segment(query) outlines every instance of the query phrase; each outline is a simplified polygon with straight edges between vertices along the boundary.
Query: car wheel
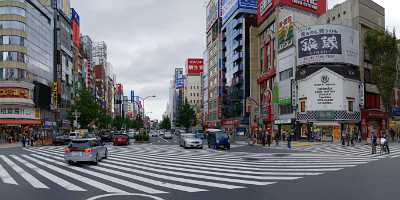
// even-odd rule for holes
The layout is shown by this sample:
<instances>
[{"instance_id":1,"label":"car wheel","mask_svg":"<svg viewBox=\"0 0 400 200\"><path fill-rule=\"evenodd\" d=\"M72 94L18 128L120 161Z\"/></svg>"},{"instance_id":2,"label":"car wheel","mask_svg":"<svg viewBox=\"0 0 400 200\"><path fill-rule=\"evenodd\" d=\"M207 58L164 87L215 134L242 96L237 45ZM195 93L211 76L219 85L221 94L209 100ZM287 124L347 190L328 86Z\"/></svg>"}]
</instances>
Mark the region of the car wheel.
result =
<instances>
[{"instance_id":1,"label":"car wheel","mask_svg":"<svg viewBox=\"0 0 400 200\"><path fill-rule=\"evenodd\" d=\"M74 165L76 164L72 161L70 159L67 163L70 165Z\"/></svg>"},{"instance_id":2,"label":"car wheel","mask_svg":"<svg viewBox=\"0 0 400 200\"><path fill-rule=\"evenodd\" d=\"M98 155L97 153L96 156L94 163L93 161L94 166L95 165L97 165L99 160Z\"/></svg>"}]
</instances>

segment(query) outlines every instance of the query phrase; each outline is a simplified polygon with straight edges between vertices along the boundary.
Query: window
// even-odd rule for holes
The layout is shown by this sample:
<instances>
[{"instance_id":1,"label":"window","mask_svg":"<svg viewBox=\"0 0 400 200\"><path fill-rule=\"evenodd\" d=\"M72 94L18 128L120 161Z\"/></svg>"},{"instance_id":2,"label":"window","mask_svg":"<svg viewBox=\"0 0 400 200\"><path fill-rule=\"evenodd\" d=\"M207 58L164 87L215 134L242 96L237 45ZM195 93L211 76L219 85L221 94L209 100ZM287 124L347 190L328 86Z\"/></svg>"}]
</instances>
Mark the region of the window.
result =
<instances>
[{"instance_id":1,"label":"window","mask_svg":"<svg viewBox=\"0 0 400 200\"><path fill-rule=\"evenodd\" d=\"M282 81L290 78L293 77L293 69L291 68L289 69L287 69L279 73L280 82L281 81Z\"/></svg>"},{"instance_id":2,"label":"window","mask_svg":"<svg viewBox=\"0 0 400 200\"><path fill-rule=\"evenodd\" d=\"M371 70L367 68L364 68L364 81L367 83L373 83L373 81L371 75Z\"/></svg>"},{"instance_id":3,"label":"window","mask_svg":"<svg viewBox=\"0 0 400 200\"><path fill-rule=\"evenodd\" d=\"M5 61L13 61L24 62L25 64L25 54L20 52L0 52L0 60Z\"/></svg>"},{"instance_id":4,"label":"window","mask_svg":"<svg viewBox=\"0 0 400 200\"><path fill-rule=\"evenodd\" d=\"M25 9L18 7L0 7L0 14L13 14L22 16L26 16L26 12Z\"/></svg>"},{"instance_id":5,"label":"window","mask_svg":"<svg viewBox=\"0 0 400 200\"><path fill-rule=\"evenodd\" d=\"M25 24L21 22L17 21L0 21L0 29L14 29L18 30L25 31Z\"/></svg>"},{"instance_id":6,"label":"window","mask_svg":"<svg viewBox=\"0 0 400 200\"><path fill-rule=\"evenodd\" d=\"M290 114L292 113L292 106L290 105L279 105L279 110L281 115Z\"/></svg>"},{"instance_id":7,"label":"window","mask_svg":"<svg viewBox=\"0 0 400 200\"><path fill-rule=\"evenodd\" d=\"M349 101L348 102L348 111L350 112L354 112L354 102L355 101L351 100Z\"/></svg>"},{"instance_id":8,"label":"window","mask_svg":"<svg viewBox=\"0 0 400 200\"><path fill-rule=\"evenodd\" d=\"M306 112L306 102L307 101L303 100L301 101L300 102L300 112L303 112L301 113Z\"/></svg>"}]
</instances>

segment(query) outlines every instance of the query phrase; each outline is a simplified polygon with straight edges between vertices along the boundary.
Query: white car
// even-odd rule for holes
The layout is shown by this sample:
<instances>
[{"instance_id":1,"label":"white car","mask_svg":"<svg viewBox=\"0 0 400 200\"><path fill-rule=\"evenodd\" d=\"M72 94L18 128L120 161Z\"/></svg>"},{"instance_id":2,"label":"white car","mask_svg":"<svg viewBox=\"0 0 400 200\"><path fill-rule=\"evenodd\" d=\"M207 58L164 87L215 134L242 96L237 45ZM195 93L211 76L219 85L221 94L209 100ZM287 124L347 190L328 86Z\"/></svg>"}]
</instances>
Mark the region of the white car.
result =
<instances>
[{"instance_id":1,"label":"white car","mask_svg":"<svg viewBox=\"0 0 400 200\"><path fill-rule=\"evenodd\" d=\"M164 139L172 139L173 137L171 133L172 132L165 132L165 134L163 136Z\"/></svg>"},{"instance_id":2,"label":"white car","mask_svg":"<svg viewBox=\"0 0 400 200\"><path fill-rule=\"evenodd\" d=\"M70 133L69 133L68 137L70 137L68 138L72 140L75 139L79 139L80 133L78 132L72 132Z\"/></svg>"},{"instance_id":3,"label":"white car","mask_svg":"<svg viewBox=\"0 0 400 200\"><path fill-rule=\"evenodd\" d=\"M202 149L203 147L203 140L201 138L197 138L195 134L182 134L180 139L179 142L180 146L185 148L198 148Z\"/></svg>"},{"instance_id":4,"label":"white car","mask_svg":"<svg viewBox=\"0 0 400 200\"><path fill-rule=\"evenodd\" d=\"M153 131L151 131L150 134L151 137L158 137L158 133Z\"/></svg>"}]
</instances>

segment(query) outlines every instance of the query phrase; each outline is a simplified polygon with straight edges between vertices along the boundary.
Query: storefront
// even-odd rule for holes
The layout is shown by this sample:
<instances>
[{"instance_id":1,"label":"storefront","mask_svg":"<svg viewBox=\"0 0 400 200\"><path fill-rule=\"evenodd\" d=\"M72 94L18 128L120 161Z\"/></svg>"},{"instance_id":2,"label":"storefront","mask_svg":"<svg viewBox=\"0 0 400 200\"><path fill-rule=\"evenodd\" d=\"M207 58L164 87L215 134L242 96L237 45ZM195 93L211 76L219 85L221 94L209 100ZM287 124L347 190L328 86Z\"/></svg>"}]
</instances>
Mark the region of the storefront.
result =
<instances>
[{"instance_id":1,"label":"storefront","mask_svg":"<svg viewBox=\"0 0 400 200\"><path fill-rule=\"evenodd\" d=\"M371 133L376 133L379 137L381 136L381 132L382 130L385 126L386 113L381 111L363 111L361 117L361 124L362 140L366 140L371 137Z\"/></svg>"}]
</instances>

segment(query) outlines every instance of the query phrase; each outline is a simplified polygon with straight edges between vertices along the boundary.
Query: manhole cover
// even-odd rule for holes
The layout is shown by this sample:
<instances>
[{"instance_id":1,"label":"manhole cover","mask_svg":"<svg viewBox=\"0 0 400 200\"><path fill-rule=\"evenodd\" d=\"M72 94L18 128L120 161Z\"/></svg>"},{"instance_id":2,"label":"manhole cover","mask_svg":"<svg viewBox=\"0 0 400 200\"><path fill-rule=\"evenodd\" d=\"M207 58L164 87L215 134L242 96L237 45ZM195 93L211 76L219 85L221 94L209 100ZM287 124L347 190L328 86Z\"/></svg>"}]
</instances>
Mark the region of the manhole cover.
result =
<instances>
[{"instance_id":1,"label":"manhole cover","mask_svg":"<svg viewBox=\"0 0 400 200\"><path fill-rule=\"evenodd\" d=\"M285 157L290 156L290 154L286 154L280 153L282 154L272 154L273 157Z\"/></svg>"}]
</instances>

